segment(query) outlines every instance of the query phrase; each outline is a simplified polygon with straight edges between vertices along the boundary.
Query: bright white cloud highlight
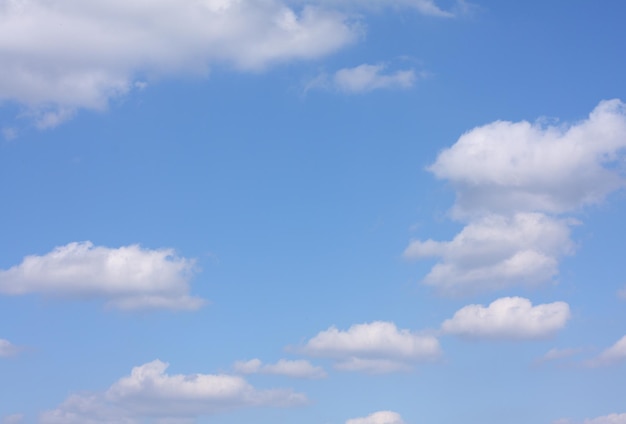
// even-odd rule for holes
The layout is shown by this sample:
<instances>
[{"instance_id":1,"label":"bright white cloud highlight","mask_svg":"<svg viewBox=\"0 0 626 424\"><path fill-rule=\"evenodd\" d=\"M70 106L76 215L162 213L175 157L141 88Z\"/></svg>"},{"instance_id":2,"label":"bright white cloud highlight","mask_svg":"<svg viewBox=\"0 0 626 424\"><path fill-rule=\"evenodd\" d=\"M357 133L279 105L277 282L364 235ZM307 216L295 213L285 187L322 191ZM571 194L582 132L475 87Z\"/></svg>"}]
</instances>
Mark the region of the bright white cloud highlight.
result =
<instances>
[{"instance_id":1,"label":"bright white cloud highlight","mask_svg":"<svg viewBox=\"0 0 626 424\"><path fill-rule=\"evenodd\" d=\"M438 340L433 336L413 333L408 330L399 330L394 323L377 321L370 323L354 325L344 332L333 327L321 332L307 342L301 351L311 356L335 358L336 362L335 367L341 370L380 373L411 369L412 363L423 360L431 360L440 356L441 350Z\"/></svg>"},{"instance_id":2,"label":"bright white cloud highlight","mask_svg":"<svg viewBox=\"0 0 626 424\"><path fill-rule=\"evenodd\" d=\"M363 64L356 67L342 69L336 72L332 79L332 84L337 90L351 94L368 92L378 89L407 89L413 87L417 78L415 71L411 69L392 72L386 72L386 66L381 64L374 65L368 64Z\"/></svg>"},{"instance_id":3,"label":"bright white cloud highlight","mask_svg":"<svg viewBox=\"0 0 626 424\"><path fill-rule=\"evenodd\" d=\"M569 305L564 302L557 302L533 306L528 299L517 297L504 297L496 300L486 307L482 305L468 305L456 312L452 318L444 321L441 328L444 332L472 339L537 339L549 337L565 326L571 315Z\"/></svg>"},{"instance_id":4,"label":"bright white cloud highlight","mask_svg":"<svg viewBox=\"0 0 626 424\"><path fill-rule=\"evenodd\" d=\"M440 259L422 281L450 294L499 289L515 286L532 286L553 281L558 274L559 259L574 252L569 227L577 222L558 216L601 201L610 193L625 186L623 162L626 157L626 106L619 100L601 101L586 120L570 125L547 125L540 123L498 121L473 129L460 137L454 145L440 153L435 162L428 168L436 177L449 181L457 194L452 216L467 224L452 241L413 240L405 251L405 256L412 259L432 257Z\"/></svg>"},{"instance_id":5,"label":"bright white cloud highlight","mask_svg":"<svg viewBox=\"0 0 626 424\"><path fill-rule=\"evenodd\" d=\"M289 360L281 359L275 364L264 364L258 359L254 359L247 361L239 361L234 364L234 368L235 372L243 374L269 374L280 375L297 378L318 379L328 376L322 367L314 366L309 362L305 360Z\"/></svg>"},{"instance_id":6,"label":"bright white cloud highlight","mask_svg":"<svg viewBox=\"0 0 626 424\"><path fill-rule=\"evenodd\" d=\"M242 70L259 70L279 62L324 56L353 42L360 37L361 29L343 14L307 4L297 10L278 0L159 0L153 1L131 0L119 1L97 0L86 2L71 0L24 0L1 2L0 10L0 100L12 100L38 110L39 126L52 126L71 116L76 108L103 109L110 99L127 93L138 80L180 74L206 74L210 65L223 64Z\"/></svg>"},{"instance_id":7,"label":"bright white cloud highlight","mask_svg":"<svg viewBox=\"0 0 626 424\"><path fill-rule=\"evenodd\" d=\"M612 346L608 348L595 358L587 363L591 366L602 366L611 365L622 362L626 361L626 335L619 340Z\"/></svg>"},{"instance_id":8,"label":"bright white cloud highlight","mask_svg":"<svg viewBox=\"0 0 626 424\"><path fill-rule=\"evenodd\" d=\"M109 306L122 309L162 308L192 310L201 307L206 301L189 295L189 280L193 275L194 261L176 256L172 249L149 250L136 245L113 248L95 246L90 242L76 242L56 248L51 252L41 256L34 255L25 257L21 263L7 270L0 270L0 293L8 295L20 295L32 293L45 295L78 298L101 298L106 300Z\"/></svg>"},{"instance_id":9,"label":"bright white cloud highlight","mask_svg":"<svg viewBox=\"0 0 626 424\"><path fill-rule=\"evenodd\" d=\"M133 368L130 376L123 377L111 386L106 392L87 395L72 395L56 409L43 413L40 418L41 424L107 423L114 422L137 424L147 418L166 419L190 419L203 415L208 415L237 408L263 406L286 407L300 405L306 402L306 396L289 390L257 390L241 377L226 375L194 374L190 375L171 375L165 374L169 364L156 360L149 363Z\"/></svg>"},{"instance_id":10,"label":"bright white cloud highlight","mask_svg":"<svg viewBox=\"0 0 626 424\"><path fill-rule=\"evenodd\" d=\"M616 414L618 413L613 413L613 414L585 420L583 424L626 424L626 413Z\"/></svg>"},{"instance_id":11,"label":"bright white cloud highlight","mask_svg":"<svg viewBox=\"0 0 626 424\"><path fill-rule=\"evenodd\" d=\"M12 356L18 353L20 349L7 340L3 339L0 339L0 357L7 357Z\"/></svg>"},{"instance_id":12,"label":"bright white cloud highlight","mask_svg":"<svg viewBox=\"0 0 626 424\"><path fill-rule=\"evenodd\" d=\"M345 424L405 424L405 422L399 414L395 412L391 411L380 411L371 414L365 417L359 418L355 418L347 420Z\"/></svg>"}]
</instances>

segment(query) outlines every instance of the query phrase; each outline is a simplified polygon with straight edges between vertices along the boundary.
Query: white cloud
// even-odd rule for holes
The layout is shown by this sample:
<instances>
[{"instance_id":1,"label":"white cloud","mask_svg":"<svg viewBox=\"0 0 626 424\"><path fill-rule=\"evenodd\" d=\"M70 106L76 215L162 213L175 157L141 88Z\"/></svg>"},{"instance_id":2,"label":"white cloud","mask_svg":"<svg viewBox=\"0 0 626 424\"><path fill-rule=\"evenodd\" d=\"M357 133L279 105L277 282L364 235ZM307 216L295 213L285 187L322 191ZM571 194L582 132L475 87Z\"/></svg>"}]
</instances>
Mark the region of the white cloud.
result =
<instances>
[{"instance_id":1,"label":"white cloud","mask_svg":"<svg viewBox=\"0 0 626 424\"><path fill-rule=\"evenodd\" d=\"M39 419L42 424L107 423L115 422L133 424L137 424L146 418L170 419L175 422L237 408L263 406L286 407L299 405L306 402L306 396L289 390L257 390L241 377L226 375L194 374L188 375L169 375L165 373L168 364L156 360L132 369L131 375L120 379L103 393L72 395L55 410L44 412Z\"/></svg>"},{"instance_id":2,"label":"white cloud","mask_svg":"<svg viewBox=\"0 0 626 424\"><path fill-rule=\"evenodd\" d=\"M506 297L495 300L487 307L480 305L468 305L456 312L452 318L445 321L442 325L442 331L468 338L483 339L535 339L548 337L564 327L571 316L569 305L564 302L557 302L533 306L528 299L517 297Z\"/></svg>"},{"instance_id":3,"label":"white cloud","mask_svg":"<svg viewBox=\"0 0 626 424\"><path fill-rule=\"evenodd\" d=\"M441 352L438 340L433 336L416 334L406 330L398 330L394 323L377 321L370 323L353 325L346 332L333 327L321 332L306 343L301 349L303 353L314 356L334 358L337 362L335 365L337 369L352 371L381 372L379 373L410 369L412 363L422 360L431 360L440 356Z\"/></svg>"},{"instance_id":4,"label":"white cloud","mask_svg":"<svg viewBox=\"0 0 626 424\"><path fill-rule=\"evenodd\" d=\"M0 94L0 100L11 100L27 105L45 114L38 124L45 126L55 125L77 108L103 109L110 99L125 94L144 76L151 78L184 73L205 74L210 66L221 63L242 70L259 70L278 62L315 58L329 54L357 40L363 31L344 14L307 4L295 10L279 0L151 0L95 0L87 2L72 0L23 0L4 2L0 5ZM53 115L45 115L47 109Z\"/></svg>"},{"instance_id":5,"label":"white cloud","mask_svg":"<svg viewBox=\"0 0 626 424\"><path fill-rule=\"evenodd\" d=\"M605 350L599 355L595 358L589 361L587 365L594 366L600 366L611 365L617 363L626 361L626 336L624 336L613 345Z\"/></svg>"},{"instance_id":6,"label":"white cloud","mask_svg":"<svg viewBox=\"0 0 626 424\"><path fill-rule=\"evenodd\" d=\"M452 217L466 222L466 227L451 241L413 240L406 250L404 256L415 259L430 257L441 258L422 281L448 293L490 290L522 285L530 286L553 281L558 274L559 259L574 252L569 227L577 222L559 215L579 210L586 205L600 203L610 192L625 187L623 168L626 150L626 106L619 100L601 101L586 120L570 125L546 125L539 123L498 121L473 129L461 136L455 144L439 154L436 161L428 168L436 177L449 181L457 193Z\"/></svg>"},{"instance_id":7,"label":"white cloud","mask_svg":"<svg viewBox=\"0 0 626 424\"><path fill-rule=\"evenodd\" d=\"M18 353L20 349L7 340L3 339L0 339L0 357L5 357L12 356Z\"/></svg>"},{"instance_id":8,"label":"white cloud","mask_svg":"<svg viewBox=\"0 0 626 424\"><path fill-rule=\"evenodd\" d=\"M247 361L239 361L234 364L234 368L235 372L243 374L267 374L282 375L290 377L299 378L318 379L327 377L326 372L320 366L314 366L309 362L305 360L289 360L281 359L275 364L264 364L258 359L254 359Z\"/></svg>"},{"instance_id":9,"label":"white cloud","mask_svg":"<svg viewBox=\"0 0 626 424\"><path fill-rule=\"evenodd\" d=\"M56 248L51 252L42 256L33 255L25 257L21 263L7 270L0 270L0 293L10 295L20 295L32 293L55 296L105 299L109 306L122 309L160 308L175 309L197 309L205 303L202 299L189 296L189 281L193 274L194 261L188 259L177 257L172 249L149 250L136 245L114 248L95 246L90 242L76 242Z\"/></svg>"},{"instance_id":10,"label":"white cloud","mask_svg":"<svg viewBox=\"0 0 626 424\"><path fill-rule=\"evenodd\" d=\"M616 414L618 413L613 413L613 414L585 420L583 424L626 424L626 413Z\"/></svg>"},{"instance_id":11,"label":"white cloud","mask_svg":"<svg viewBox=\"0 0 626 424\"><path fill-rule=\"evenodd\" d=\"M335 8L344 9L379 9L391 7L396 8L408 8L413 9L425 15L450 18L456 15L452 12L441 9L433 0L317 0L316 4L324 5ZM464 2L460 1L456 3L462 10Z\"/></svg>"},{"instance_id":12,"label":"white cloud","mask_svg":"<svg viewBox=\"0 0 626 424\"><path fill-rule=\"evenodd\" d=\"M405 423L401 416L397 413L392 411L381 411L370 414L366 417L350 419L346 421L346 424L403 424Z\"/></svg>"},{"instance_id":13,"label":"white cloud","mask_svg":"<svg viewBox=\"0 0 626 424\"><path fill-rule=\"evenodd\" d=\"M347 93L360 93L372 91L378 89L405 89L413 87L417 78L415 71L411 69L392 72L385 72L386 66L382 64L373 65L369 64L364 64L351 68L345 68L340 70L335 73L332 79L332 85L338 90Z\"/></svg>"},{"instance_id":14,"label":"white cloud","mask_svg":"<svg viewBox=\"0 0 626 424\"><path fill-rule=\"evenodd\" d=\"M449 242L413 240L404 252L405 257L412 259L420 259L430 257L438 257L442 260L433 267L423 282L448 293L467 292L488 289L499 289L517 285L535 285L552 280L558 273L558 258L573 252L573 244L569 239L570 231L567 221L551 218L541 213L518 213L511 217L496 215L487 215L471 222Z\"/></svg>"},{"instance_id":15,"label":"white cloud","mask_svg":"<svg viewBox=\"0 0 626 424\"><path fill-rule=\"evenodd\" d=\"M617 99L600 102L587 119L572 125L549 126L539 123L498 121L472 130L461 136L452 147L441 152L433 165L429 169L437 177L451 182L457 193L456 210L457 214L528 212L536 211L560 213L570 211L589 204L598 203L609 193L624 186L625 180L620 174L620 162L624 157L626 146L626 105Z\"/></svg>"}]
</instances>

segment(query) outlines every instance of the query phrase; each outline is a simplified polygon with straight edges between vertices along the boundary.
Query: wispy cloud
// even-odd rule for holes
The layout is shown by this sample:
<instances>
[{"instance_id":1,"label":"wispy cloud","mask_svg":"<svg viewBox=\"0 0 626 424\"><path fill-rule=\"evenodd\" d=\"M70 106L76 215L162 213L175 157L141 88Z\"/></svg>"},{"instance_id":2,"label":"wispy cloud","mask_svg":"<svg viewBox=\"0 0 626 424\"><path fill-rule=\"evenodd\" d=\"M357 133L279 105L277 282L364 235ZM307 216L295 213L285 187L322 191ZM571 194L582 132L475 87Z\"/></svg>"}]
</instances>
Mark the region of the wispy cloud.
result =
<instances>
[{"instance_id":1,"label":"wispy cloud","mask_svg":"<svg viewBox=\"0 0 626 424\"><path fill-rule=\"evenodd\" d=\"M280 359L276 364L264 364L257 358L247 361L239 361L234 364L234 368L235 372L243 374L267 374L280 375L297 378L318 379L327 377L327 375L323 368L318 366L313 366L309 361L303 360L292 360Z\"/></svg>"},{"instance_id":2,"label":"wispy cloud","mask_svg":"<svg viewBox=\"0 0 626 424\"><path fill-rule=\"evenodd\" d=\"M392 411L379 411L369 415L365 417L355 418L347 420L345 424L405 424L405 422L402 418L400 414Z\"/></svg>"}]
</instances>

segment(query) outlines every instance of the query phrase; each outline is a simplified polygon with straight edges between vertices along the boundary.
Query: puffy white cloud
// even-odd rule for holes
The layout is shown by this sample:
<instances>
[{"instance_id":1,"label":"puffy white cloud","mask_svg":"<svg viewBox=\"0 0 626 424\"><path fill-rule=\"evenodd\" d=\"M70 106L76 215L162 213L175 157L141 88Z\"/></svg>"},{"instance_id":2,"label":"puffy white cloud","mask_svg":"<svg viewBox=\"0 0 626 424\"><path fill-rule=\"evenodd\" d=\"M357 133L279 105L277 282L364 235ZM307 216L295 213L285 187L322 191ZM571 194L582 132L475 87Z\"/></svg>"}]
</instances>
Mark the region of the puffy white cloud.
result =
<instances>
[{"instance_id":1,"label":"puffy white cloud","mask_svg":"<svg viewBox=\"0 0 626 424\"><path fill-rule=\"evenodd\" d=\"M341 370L374 372L380 373L410 369L413 362L424 360L431 360L437 358L441 353L439 342L434 336L416 334L406 330L398 330L394 323L377 321L370 323L353 325L346 332L333 327L321 332L306 343L301 349L303 353L314 356L334 358L337 362L334 367Z\"/></svg>"},{"instance_id":2,"label":"puffy white cloud","mask_svg":"<svg viewBox=\"0 0 626 424\"><path fill-rule=\"evenodd\" d=\"M518 213L511 217L496 215L487 215L471 222L449 242L413 240L404 252L405 258L416 259L437 257L441 259L424 278L423 282L436 287L443 292L456 293L470 292L487 289L499 289L516 285L535 285L552 280L558 273L558 258L573 252L573 244L570 240L570 230L567 221L552 218L540 213Z\"/></svg>"},{"instance_id":3,"label":"puffy white cloud","mask_svg":"<svg viewBox=\"0 0 626 424\"><path fill-rule=\"evenodd\" d=\"M601 201L610 192L624 186L624 179L613 165L617 165L624 156L626 145L626 106L619 99L600 102L587 119L572 125L543 125L539 123L498 121L472 130L461 136L452 147L443 151L429 168L438 178L448 180L457 190L456 212L462 215L471 214L478 212L503 213L526 211L563 212Z\"/></svg>"},{"instance_id":4,"label":"puffy white cloud","mask_svg":"<svg viewBox=\"0 0 626 424\"><path fill-rule=\"evenodd\" d=\"M540 123L497 121L468 131L451 147L441 152L429 169L436 177L449 181L457 193L452 216L468 224L452 241L413 240L404 253L406 257L417 259L436 257L440 259L423 281L449 293L496 289L521 285L534 285L552 281L558 274L558 264L561 257L573 251L569 228L575 222L559 216L602 201L610 192L625 187L623 163L626 156L626 105L619 100L601 101L586 119L571 125L548 125Z\"/></svg>"},{"instance_id":5,"label":"puffy white cloud","mask_svg":"<svg viewBox=\"0 0 626 424\"><path fill-rule=\"evenodd\" d=\"M205 303L202 299L190 296L188 280L192 277L194 264L193 260L177 257L172 249L149 250L136 245L113 248L95 246L90 242L75 242L56 248L51 252L41 256L34 255L25 257L21 263L7 270L0 270L0 293L10 295L20 295L32 293L55 296L105 299L108 305L116 308L127 309L156 308L181 309L197 309Z\"/></svg>"},{"instance_id":6,"label":"puffy white cloud","mask_svg":"<svg viewBox=\"0 0 626 424\"><path fill-rule=\"evenodd\" d=\"M330 53L360 38L361 29L343 14L307 4L297 10L278 0L123 0L96 0L85 2L74 0L22 0L0 2L0 100L13 100L37 109L51 105L50 116L41 111L40 126L51 126L70 116L75 108L103 109L109 99L126 93L141 79L184 73L206 74L209 67L215 64L225 64L241 70L258 70L281 61L316 58Z\"/></svg>"},{"instance_id":7,"label":"puffy white cloud","mask_svg":"<svg viewBox=\"0 0 626 424\"><path fill-rule=\"evenodd\" d=\"M315 379L325 378L327 375L323 368L318 366L314 366L309 362L305 360L289 360L281 359L275 364L264 364L258 359L254 359L247 361L239 361L234 364L234 371L243 374L266 374L283 375L289 377Z\"/></svg>"},{"instance_id":8,"label":"puffy white cloud","mask_svg":"<svg viewBox=\"0 0 626 424\"><path fill-rule=\"evenodd\" d=\"M380 411L371 414L365 417L359 418L355 418L347 420L345 424L404 424L405 422L399 414L395 412L391 411Z\"/></svg>"},{"instance_id":9,"label":"puffy white cloud","mask_svg":"<svg viewBox=\"0 0 626 424\"><path fill-rule=\"evenodd\" d=\"M382 64L373 65L369 64L364 64L351 68L345 68L340 70L335 73L332 79L332 85L340 91L347 93L360 93L367 92L378 89L405 89L413 87L417 78L415 71L411 69L392 72L385 72L386 66Z\"/></svg>"},{"instance_id":10,"label":"puffy white cloud","mask_svg":"<svg viewBox=\"0 0 626 424\"><path fill-rule=\"evenodd\" d=\"M14 355L18 353L20 349L7 340L3 339L0 339L0 357L6 357Z\"/></svg>"},{"instance_id":11,"label":"puffy white cloud","mask_svg":"<svg viewBox=\"0 0 626 424\"><path fill-rule=\"evenodd\" d=\"M583 424L626 424L626 413L616 414L618 413L614 413L608 415L585 420Z\"/></svg>"},{"instance_id":12,"label":"puffy white cloud","mask_svg":"<svg viewBox=\"0 0 626 424\"><path fill-rule=\"evenodd\" d=\"M227 410L245 407L265 406L284 407L300 405L306 402L306 396L289 390L257 390L242 378L237 376L201 374L183 375L169 375L165 372L169 364L156 360L132 369L130 376L123 377L115 383L104 393L72 395L56 409L44 412L39 419L42 424L105 423L115 422L133 424L142 422L146 418L173 419L177 422L203 415L208 415Z\"/></svg>"},{"instance_id":13,"label":"puffy white cloud","mask_svg":"<svg viewBox=\"0 0 626 424\"><path fill-rule=\"evenodd\" d=\"M610 365L621 362L626 361L626 336L624 336L613 345L605 350L599 355L595 358L589 361L587 365L594 366L601 366Z\"/></svg>"},{"instance_id":14,"label":"puffy white cloud","mask_svg":"<svg viewBox=\"0 0 626 424\"><path fill-rule=\"evenodd\" d=\"M468 338L483 339L534 339L548 337L564 327L571 316L568 303L558 302L533 306L528 299L517 297L504 297L496 300L486 307L481 305L468 305L457 311L452 318L445 321L442 325L442 330L447 333L453 334Z\"/></svg>"}]
</instances>

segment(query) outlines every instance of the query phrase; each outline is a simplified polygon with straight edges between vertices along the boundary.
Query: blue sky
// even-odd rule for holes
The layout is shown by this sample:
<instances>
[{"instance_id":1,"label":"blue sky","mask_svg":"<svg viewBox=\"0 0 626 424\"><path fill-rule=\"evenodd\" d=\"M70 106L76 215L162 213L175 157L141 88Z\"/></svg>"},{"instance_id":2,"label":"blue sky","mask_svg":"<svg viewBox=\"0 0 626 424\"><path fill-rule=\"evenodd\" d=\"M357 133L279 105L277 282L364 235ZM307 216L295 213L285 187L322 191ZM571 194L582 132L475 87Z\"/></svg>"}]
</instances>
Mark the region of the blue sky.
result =
<instances>
[{"instance_id":1,"label":"blue sky","mask_svg":"<svg viewBox=\"0 0 626 424\"><path fill-rule=\"evenodd\" d=\"M0 0L0 423L138 423L467 424L626 424L626 276L623 216L626 212L626 62L623 52L625 5L620 2L526 2L399 0L227 0L144 1Z\"/></svg>"}]
</instances>

